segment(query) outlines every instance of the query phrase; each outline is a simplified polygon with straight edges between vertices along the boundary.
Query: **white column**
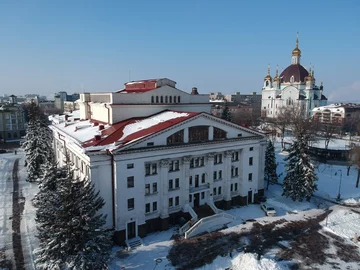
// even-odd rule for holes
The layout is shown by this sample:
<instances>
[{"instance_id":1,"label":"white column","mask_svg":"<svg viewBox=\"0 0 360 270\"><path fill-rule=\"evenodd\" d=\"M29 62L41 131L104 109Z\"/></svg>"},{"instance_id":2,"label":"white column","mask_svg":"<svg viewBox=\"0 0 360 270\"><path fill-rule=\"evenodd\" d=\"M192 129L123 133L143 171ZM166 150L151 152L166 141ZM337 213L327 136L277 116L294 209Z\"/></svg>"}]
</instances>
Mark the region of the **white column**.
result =
<instances>
[{"instance_id":1,"label":"white column","mask_svg":"<svg viewBox=\"0 0 360 270\"><path fill-rule=\"evenodd\" d=\"M210 141L212 141L214 136L214 128L215 127L211 126L209 128L209 132L208 136L209 134L208 139Z\"/></svg>"},{"instance_id":2,"label":"white column","mask_svg":"<svg viewBox=\"0 0 360 270\"><path fill-rule=\"evenodd\" d=\"M207 156L207 170L206 168L207 174L207 182L209 183L209 187L210 189L207 195L206 201L213 202L213 195L214 197L213 190L214 182L213 178L214 164L214 155L213 153L209 153Z\"/></svg>"},{"instance_id":3,"label":"white column","mask_svg":"<svg viewBox=\"0 0 360 270\"><path fill-rule=\"evenodd\" d=\"M168 183L168 174L169 164L169 160L161 160L160 163L160 189L161 187L160 194L160 205L161 209L160 216L162 219L168 217L168 188L169 190Z\"/></svg>"},{"instance_id":4,"label":"white column","mask_svg":"<svg viewBox=\"0 0 360 270\"><path fill-rule=\"evenodd\" d=\"M181 178L182 180L181 185L181 189L182 205L190 204L189 203L189 179L190 171L189 173L190 167L190 161L191 157L189 156L185 156L187 157L183 157L181 165Z\"/></svg>"},{"instance_id":5,"label":"white column","mask_svg":"<svg viewBox=\"0 0 360 270\"><path fill-rule=\"evenodd\" d=\"M189 139L189 129L188 128L184 128L184 143L188 143Z\"/></svg>"},{"instance_id":6,"label":"white column","mask_svg":"<svg viewBox=\"0 0 360 270\"><path fill-rule=\"evenodd\" d=\"M224 195L225 201L231 201L231 193L230 189L231 181L231 166L232 151L227 151L225 152L224 161L224 165L225 163L224 170L225 176L224 187L225 197Z\"/></svg>"}]
</instances>

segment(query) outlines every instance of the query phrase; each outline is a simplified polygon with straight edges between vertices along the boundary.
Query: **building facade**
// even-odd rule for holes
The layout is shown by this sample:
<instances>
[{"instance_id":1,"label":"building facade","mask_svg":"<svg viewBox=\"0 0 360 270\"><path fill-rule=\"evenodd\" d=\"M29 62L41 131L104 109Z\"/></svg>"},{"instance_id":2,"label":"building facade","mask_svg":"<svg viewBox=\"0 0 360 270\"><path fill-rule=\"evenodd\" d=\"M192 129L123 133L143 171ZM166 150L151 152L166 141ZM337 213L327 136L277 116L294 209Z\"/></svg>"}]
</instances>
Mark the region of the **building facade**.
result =
<instances>
[{"instance_id":1,"label":"building facade","mask_svg":"<svg viewBox=\"0 0 360 270\"><path fill-rule=\"evenodd\" d=\"M337 104L332 104L315 108L313 110L312 114L314 119L320 123L324 124L328 124L338 126L342 126L350 124L356 124L360 123L360 104L350 103L335 103Z\"/></svg>"},{"instance_id":2,"label":"building facade","mask_svg":"<svg viewBox=\"0 0 360 270\"><path fill-rule=\"evenodd\" d=\"M313 109L316 107L327 105L327 99L323 94L323 85L317 86L314 73L314 68L308 70L300 64L301 52L298 46L298 39L297 39L295 48L292 52L291 64L278 75L278 68L276 68L276 73L274 79L270 74L270 65L268 68L268 73L264 80L262 91L261 116L265 118L276 118L281 107L294 106L294 105L303 111L304 117L310 117Z\"/></svg>"},{"instance_id":3,"label":"building facade","mask_svg":"<svg viewBox=\"0 0 360 270\"><path fill-rule=\"evenodd\" d=\"M12 94L9 98L9 102L0 104L0 142L4 143L6 142L17 141L21 140L21 137L25 136L26 129L25 122L25 116L23 108L17 103L17 97Z\"/></svg>"},{"instance_id":4,"label":"building facade","mask_svg":"<svg viewBox=\"0 0 360 270\"><path fill-rule=\"evenodd\" d=\"M52 126L56 155L60 165L64 165L65 155L69 156L78 176L91 179L106 202L102 211L107 215L107 226L115 229L115 239L119 243L138 236L142 237L152 231L168 229L169 224L175 224L180 217L185 217L194 209L206 204L216 208L228 209L233 205L244 205L254 202L259 195L263 195L264 185L264 156L266 145L266 138L262 134L226 121L210 114L211 105L208 100L208 95L199 95L194 89L190 94L175 88L174 81L165 78L125 83L125 89L114 93L89 93L81 94L80 110L78 115L54 117Z\"/></svg>"}]
</instances>

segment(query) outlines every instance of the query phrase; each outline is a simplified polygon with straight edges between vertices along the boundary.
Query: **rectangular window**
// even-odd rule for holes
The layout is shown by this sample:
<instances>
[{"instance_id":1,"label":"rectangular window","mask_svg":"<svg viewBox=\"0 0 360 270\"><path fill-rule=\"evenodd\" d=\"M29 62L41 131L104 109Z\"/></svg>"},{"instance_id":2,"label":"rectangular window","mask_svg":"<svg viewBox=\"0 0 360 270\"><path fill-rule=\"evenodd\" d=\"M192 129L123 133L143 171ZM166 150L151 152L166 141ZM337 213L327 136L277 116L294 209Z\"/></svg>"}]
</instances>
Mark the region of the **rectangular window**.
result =
<instances>
[{"instance_id":1,"label":"rectangular window","mask_svg":"<svg viewBox=\"0 0 360 270\"><path fill-rule=\"evenodd\" d=\"M127 187L129 188L133 188L134 186L134 176L129 176L131 177L127 177Z\"/></svg>"},{"instance_id":2,"label":"rectangular window","mask_svg":"<svg viewBox=\"0 0 360 270\"><path fill-rule=\"evenodd\" d=\"M213 194L215 197L216 193L216 188L213 188Z\"/></svg>"},{"instance_id":3,"label":"rectangular window","mask_svg":"<svg viewBox=\"0 0 360 270\"><path fill-rule=\"evenodd\" d=\"M200 166L204 166L204 159L205 161L204 157L201 157L200 160Z\"/></svg>"},{"instance_id":4,"label":"rectangular window","mask_svg":"<svg viewBox=\"0 0 360 270\"><path fill-rule=\"evenodd\" d=\"M174 169L174 161L170 161L169 164L169 172L173 171Z\"/></svg>"},{"instance_id":5,"label":"rectangular window","mask_svg":"<svg viewBox=\"0 0 360 270\"><path fill-rule=\"evenodd\" d=\"M250 157L249 160L249 166L252 166L253 164L253 157Z\"/></svg>"},{"instance_id":6,"label":"rectangular window","mask_svg":"<svg viewBox=\"0 0 360 270\"><path fill-rule=\"evenodd\" d=\"M230 186L230 190L232 193L233 189L233 184L231 184Z\"/></svg>"},{"instance_id":7,"label":"rectangular window","mask_svg":"<svg viewBox=\"0 0 360 270\"><path fill-rule=\"evenodd\" d=\"M238 189L238 183L235 183L235 191L239 190Z\"/></svg>"},{"instance_id":8,"label":"rectangular window","mask_svg":"<svg viewBox=\"0 0 360 270\"><path fill-rule=\"evenodd\" d=\"M153 183L153 193L157 193L157 183L155 183L157 182Z\"/></svg>"},{"instance_id":9,"label":"rectangular window","mask_svg":"<svg viewBox=\"0 0 360 270\"><path fill-rule=\"evenodd\" d=\"M202 175L202 179L201 182L204 183L205 183L205 173L203 173Z\"/></svg>"},{"instance_id":10,"label":"rectangular window","mask_svg":"<svg viewBox=\"0 0 360 270\"><path fill-rule=\"evenodd\" d=\"M157 202L153 202L153 211L157 211Z\"/></svg>"},{"instance_id":11,"label":"rectangular window","mask_svg":"<svg viewBox=\"0 0 360 270\"><path fill-rule=\"evenodd\" d=\"M215 170L213 173L213 179L216 180L217 178L217 172Z\"/></svg>"},{"instance_id":12,"label":"rectangular window","mask_svg":"<svg viewBox=\"0 0 360 270\"><path fill-rule=\"evenodd\" d=\"M252 173L249 173L248 176L248 181L252 181Z\"/></svg>"},{"instance_id":13,"label":"rectangular window","mask_svg":"<svg viewBox=\"0 0 360 270\"><path fill-rule=\"evenodd\" d=\"M146 211L144 212L149 213L150 211L150 203L147 203L145 207L145 208Z\"/></svg>"},{"instance_id":14,"label":"rectangular window","mask_svg":"<svg viewBox=\"0 0 360 270\"><path fill-rule=\"evenodd\" d=\"M179 178L176 178L175 181L175 188L179 188Z\"/></svg>"},{"instance_id":15,"label":"rectangular window","mask_svg":"<svg viewBox=\"0 0 360 270\"><path fill-rule=\"evenodd\" d=\"M189 201L191 204L192 200L192 195L189 195Z\"/></svg>"},{"instance_id":16,"label":"rectangular window","mask_svg":"<svg viewBox=\"0 0 360 270\"><path fill-rule=\"evenodd\" d=\"M152 164L151 169L152 169L151 173L153 174L157 174L157 164Z\"/></svg>"},{"instance_id":17,"label":"rectangular window","mask_svg":"<svg viewBox=\"0 0 360 270\"><path fill-rule=\"evenodd\" d=\"M238 134L238 137L242 137L242 134Z\"/></svg>"},{"instance_id":18,"label":"rectangular window","mask_svg":"<svg viewBox=\"0 0 360 270\"><path fill-rule=\"evenodd\" d=\"M150 175L150 164L146 164L145 167L145 175Z\"/></svg>"},{"instance_id":19,"label":"rectangular window","mask_svg":"<svg viewBox=\"0 0 360 270\"><path fill-rule=\"evenodd\" d=\"M222 170L219 170L219 179L222 179Z\"/></svg>"},{"instance_id":20,"label":"rectangular window","mask_svg":"<svg viewBox=\"0 0 360 270\"><path fill-rule=\"evenodd\" d=\"M198 167L199 167L199 158L196 158L195 161L195 165L193 166Z\"/></svg>"},{"instance_id":21,"label":"rectangular window","mask_svg":"<svg viewBox=\"0 0 360 270\"><path fill-rule=\"evenodd\" d=\"M179 196L176 196L175 199L175 206L178 206L179 204Z\"/></svg>"},{"instance_id":22,"label":"rectangular window","mask_svg":"<svg viewBox=\"0 0 360 270\"><path fill-rule=\"evenodd\" d=\"M171 178L169 181L169 190L172 189L173 189L173 181Z\"/></svg>"},{"instance_id":23,"label":"rectangular window","mask_svg":"<svg viewBox=\"0 0 360 270\"><path fill-rule=\"evenodd\" d=\"M199 175L195 175L195 183L197 183L198 183L199 179ZM195 184L195 185L196 185L197 184Z\"/></svg>"},{"instance_id":24,"label":"rectangular window","mask_svg":"<svg viewBox=\"0 0 360 270\"><path fill-rule=\"evenodd\" d=\"M218 187L218 193L220 196L222 189L221 191L221 187Z\"/></svg>"},{"instance_id":25,"label":"rectangular window","mask_svg":"<svg viewBox=\"0 0 360 270\"><path fill-rule=\"evenodd\" d=\"M235 176L238 176L238 168L236 166L235 171Z\"/></svg>"},{"instance_id":26,"label":"rectangular window","mask_svg":"<svg viewBox=\"0 0 360 270\"><path fill-rule=\"evenodd\" d=\"M253 151L253 147L251 147L250 146L249 151Z\"/></svg>"},{"instance_id":27,"label":"rectangular window","mask_svg":"<svg viewBox=\"0 0 360 270\"><path fill-rule=\"evenodd\" d=\"M173 207L173 198L169 198L169 202L167 203L169 203L169 207Z\"/></svg>"},{"instance_id":28,"label":"rectangular window","mask_svg":"<svg viewBox=\"0 0 360 270\"><path fill-rule=\"evenodd\" d=\"M134 198L130 198L132 199L128 199L128 211L135 209L134 208Z\"/></svg>"},{"instance_id":29,"label":"rectangular window","mask_svg":"<svg viewBox=\"0 0 360 270\"><path fill-rule=\"evenodd\" d=\"M205 197L205 192L201 192L201 199L204 199Z\"/></svg>"},{"instance_id":30,"label":"rectangular window","mask_svg":"<svg viewBox=\"0 0 360 270\"><path fill-rule=\"evenodd\" d=\"M189 179L189 185L192 186L192 176L190 176Z\"/></svg>"},{"instance_id":31,"label":"rectangular window","mask_svg":"<svg viewBox=\"0 0 360 270\"><path fill-rule=\"evenodd\" d=\"M194 159L193 157L190 161L190 168L194 168Z\"/></svg>"},{"instance_id":32,"label":"rectangular window","mask_svg":"<svg viewBox=\"0 0 360 270\"><path fill-rule=\"evenodd\" d=\"M134 168L134 164L132 163L128 164L127 165L127 169L131 169Z\"/></svg>"},{"instance_id":33,"label":"rectangular window","mask_svg":"<svg viewBox=\"0 0 360 270\"><path fill-rule=\"evenodd\" d=\"M154 143L153 142L149 142L148 141L147 146L154 146Z\"/></svg>"},{"instance_id":34,"label":"rectangular window","mask_svg":"<svg viewBox=\"0 0 360 270\"><path fill-rule=\"evenodd\" d=\"M217 163L222 163L222 154L219 154L218 156L218 160L219 162Z\"/></svg>"},{"instance_id":35,"label":"rectangular window","mask_svg":"<svg viewBox=\"0 0 360 270\"><path fill-rule=\"evenodd\" d=\"M145 192L146 196L148 194L150 194L150 184L145 184Z\"/></svg>"},{"instance_id":36,"label":"rectangular window","mask_svg":"<svg viewBox=\"0 0 360 270\"><path fill-rule=\"evenodd\" d=\"M174 167L174 170L177 171L179 170L179 166L180 164L179 160L175 160L174 165L175 169Z\"/></svg>"}]
</instances>

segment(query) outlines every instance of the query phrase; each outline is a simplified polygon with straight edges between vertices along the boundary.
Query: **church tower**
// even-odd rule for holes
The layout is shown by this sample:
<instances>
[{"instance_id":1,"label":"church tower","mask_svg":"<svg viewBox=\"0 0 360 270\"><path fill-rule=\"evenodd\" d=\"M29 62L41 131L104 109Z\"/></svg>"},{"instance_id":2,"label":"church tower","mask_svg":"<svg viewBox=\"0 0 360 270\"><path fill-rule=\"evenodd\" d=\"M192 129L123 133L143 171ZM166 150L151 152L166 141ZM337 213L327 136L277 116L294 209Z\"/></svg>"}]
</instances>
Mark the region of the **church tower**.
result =
<instances>
[{"instance_id":1,"label":"church tower","mask_svg":"<svg viewBox=\"0 0 360 270\"><path fill-rule=\"evenodd\" d=\"M292 52L292 64L295 65L300 64L301 51L298 47L298 43L299 43L298 39L298 35L297 33L296 45L295 49Z\"/></svg>"},{"instance_id":2,"label":"church tower","mask_svg":"<svg viewBox=\"0 0 360 270\"><path fill-rule=\"evenodd\" d=\"M264 79L264 87L262 88L267 89L271 89L272 87L272 78L270 74L270 65L268 65L268 71L267 75Z\"/></svg>"}]
</instances>

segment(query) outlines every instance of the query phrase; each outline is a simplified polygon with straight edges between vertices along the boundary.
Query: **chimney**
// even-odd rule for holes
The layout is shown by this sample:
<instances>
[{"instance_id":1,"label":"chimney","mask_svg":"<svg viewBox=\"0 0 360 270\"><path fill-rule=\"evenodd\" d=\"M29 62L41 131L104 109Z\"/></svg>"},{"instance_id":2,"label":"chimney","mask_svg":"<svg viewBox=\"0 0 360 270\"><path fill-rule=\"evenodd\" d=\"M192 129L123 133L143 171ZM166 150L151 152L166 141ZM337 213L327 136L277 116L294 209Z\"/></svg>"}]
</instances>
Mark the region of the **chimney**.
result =
<instances>
[{"instance_id":1,"label":"chimney","mask_svg":"<svg viewBox=\"0 0 360 270\"><path fill-rule=\"evenodd\" d=\"M98 122L93 122L95 123L92 125L97 126L100 124Z\"/></svg>"},{"instance_id":2,"label":"chimney","mask_svg":"<svg viewBox=\"0 0 360 270\"><path fill-rule=\"evenodd\" d=\"M95 135L94 137L95 141L101 140L101 135Z\"/></svg>"},{"instance_id":3,"label":"chimney","mask_svg":"<svg viewBox=\"0 0 360 270\"><path fill-rule=\"evenodd\" d=\"M65 115L65 121L68 121L68 115Z\"/></svg>"},{"instance_id":4,"label":"chimney","mask_svg":"<svg viewBox=\"0 0 360 270\"><path fill-rule=\"evenodd\" d=\"M104 125L99 125L99 128L97 129L102 130L104 129Z\"/></svg>"},{"instance_id":5,"label":"chimney","mask_svg":"<svg viewBox=\"0 0 360 270\"><path fill-rule=\"evenodd\" d=\"M199 95L199 94L196 87L193 87L192 90L191 95Z\"/></svg>"}]
</instances>

